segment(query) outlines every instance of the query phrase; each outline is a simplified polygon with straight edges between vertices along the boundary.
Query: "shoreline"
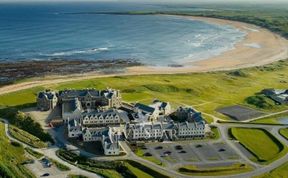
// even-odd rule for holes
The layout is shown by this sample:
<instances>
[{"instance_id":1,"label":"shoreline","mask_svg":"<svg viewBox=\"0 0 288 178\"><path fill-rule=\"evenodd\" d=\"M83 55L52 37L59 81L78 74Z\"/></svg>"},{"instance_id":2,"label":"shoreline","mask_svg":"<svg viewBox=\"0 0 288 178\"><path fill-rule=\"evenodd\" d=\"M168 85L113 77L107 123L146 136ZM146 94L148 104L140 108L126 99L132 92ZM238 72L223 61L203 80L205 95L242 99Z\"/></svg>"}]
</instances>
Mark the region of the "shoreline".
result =
<instances>
[{"instance_id":1,"label":"shoreline","mask_svg":"<svg viewBox=\"0 0 288 178\"><path fill-rule=\"evenodd\" d=\"M184 18L189 18L193 20L199 20L220 25L231 25L234 27L247 32L247 34L244 39L236 44L234 49L225 52L217 56L208 59L187 63L190 65L183 67L179 66L175 67L166 67L140 66L127 67L120 73L100 73L96 71L80 73L75 73L66 75L56 74L45 75L41 77L34 77L24 82L7 85L0 87L0 95L29 88L57 83L69 82L73 81L105 77L125 76L136 75L165 74L175 74L194 73L216 71L225 71L264 65L277 61L287 59L288 57L288 40L283 37L268 30L254 25L241 22L228 20L205 17L185 16L181 16ZM258 43L262 48L247 46L248 43L253 44Z\"/></svg>"},{"instance_id":2,"label":"shoreline","mask_svg":"<svg viewBox=\"0 0 288 178\"><path fill-rule=\"evenodd\" d=\"M270 63L288 58L288 40L281 36L268 30L261 27L255 25L242 22L234 21L230 20L206 17L173 15L163 15L166 16L179 16L193 20L197 20L218 25L229 25L242 31L246 33L244 39L234 45L234 49L229 50L210 58L194 61L183 63L187 66L179 67L163 67L143 66L127 67L127 73L134 74L140 73L145 74L168 74L179 73L202 72L230 70L264 65Z\"/></svg>"}]
</instances>

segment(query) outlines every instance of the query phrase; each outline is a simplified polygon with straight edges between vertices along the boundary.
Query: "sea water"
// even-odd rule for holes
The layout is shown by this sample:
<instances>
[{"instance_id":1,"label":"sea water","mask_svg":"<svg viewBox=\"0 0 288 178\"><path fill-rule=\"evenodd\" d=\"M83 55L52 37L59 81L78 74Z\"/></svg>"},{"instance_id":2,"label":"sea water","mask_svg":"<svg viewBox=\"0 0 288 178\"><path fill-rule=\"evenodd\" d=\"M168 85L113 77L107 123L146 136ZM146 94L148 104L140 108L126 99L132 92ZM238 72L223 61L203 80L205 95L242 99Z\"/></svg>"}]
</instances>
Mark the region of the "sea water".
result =
<instances>
[{"instance_id":1,"label":"sea water","mask_svg":"<svg viewBox=\"0 0 288 178\"><path fill-rule=\"evenodd\" d=\"M161 10L161 6L125 3L99 3L89 3L22 3L0 4L0 60L40 60L59 59L70 60L74 59L89 60L135 59L147 65L152 65L165 66L173 64L182 64L187 62L205 59L222 53L233 48L235 44L243 39L245 33L231 26L212 24L206 22L175 16L145 15L130 15L96 14L100 12L120 12L134 10Z\"/></svg>"}]
</instances>

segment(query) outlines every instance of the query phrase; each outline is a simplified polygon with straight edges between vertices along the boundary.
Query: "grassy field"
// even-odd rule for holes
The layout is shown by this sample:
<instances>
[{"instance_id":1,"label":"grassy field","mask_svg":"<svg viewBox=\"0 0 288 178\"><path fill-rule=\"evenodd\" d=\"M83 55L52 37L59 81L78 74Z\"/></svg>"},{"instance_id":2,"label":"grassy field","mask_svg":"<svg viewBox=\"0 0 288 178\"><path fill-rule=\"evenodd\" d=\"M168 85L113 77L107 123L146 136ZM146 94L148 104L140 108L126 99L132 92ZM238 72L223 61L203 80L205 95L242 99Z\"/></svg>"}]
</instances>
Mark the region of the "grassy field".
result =
<instances>
[{"instance_id":1,"label":"grassy field","mask_svg":"<svg viewBox=\"0 0 288 178\"><path fill-rule=\"evenodd\" d=\"M242 69L241 72L246 74L245 77L232 75L231 72L214 72L202 73L182 74L160 75L125 76L102 78L98 78L73 82L69 82L50 85L44 87L59 90L69 88L74 88L78 89L83 88L96 88L103 89L107 87L117 88L121 90L123 99L129 102L138 102L149 103L155 98L162 100L169 101L172 105L174 107L181 105L195 105L195 108L199 110L225 119L226 117L215 111L215 109L231 105L240 104L247 105L246 100L247 97L251 96L265 88L287 88L287 84L283 81L287 82L288 74L288 60L285 60L261 67L257 67L246 69ZM35 87L37 88L28 89L3 95L0 96L0 107L20 105L35 102L36 93L44 88L41 87ZM263 111L277 111L287 109L287 106L275 106L265 110ZM206 119L211 122L211 117ZM253 105L249 105L251 107L258 108Z\"/></svg>"},{"instance_id":2,"label":"grassy field","mask_svg":"<svg viewBox=\"0 0 288 178\"><path fill-rule=\"evenodd\" d=\"M231 133L233 137L240 141L241 144L252 153L255 157L254 161L265 164L269 163L277 159L287 153L287 147L283 145L283 144L267 131L263 129L238 128L231 128Z\"/></svg>"},{"instance_id":3,"label":"grassy field","mask_svg":"<svg viewBox=\"0 0 288 178\"><path fill-rule=\"evenodd\" d=\"M47 147L47 143L45 143L38 138L33 135L14 126L10 125L9 126L9 131L12 136L17 139L33 147L38 148L42 148Z\"/></svg>"},{"instance_id":4,"label":"grassy field","mask_svg":"<svg viewBox=\"0 0 288 178\"><path fill-rule=\"evenodd\" d=\"M24 150L22 146L13 146L10 142L6 136L4 132L4 125L1 121L0 124L0 177L7 177L28 178L34 178L34 176L27 168L26 170L25 166L21 164L28 159L24 156Z\"/></svg>"},{"instance_id":5,"label":"grassy field","mask_svg":"<svg viewBox=\"0 0 288 178\"><path fill-rule=\"evenodd\" d=\"M269 172L259 176L255 176L254 178L283 178L287 177L288 173L288 162L286 162L286 163L273 170Z\"/></svg>"},{"instance_id":6,"label":"grassy field","mask_svg":"<svg viewBox=\"0 0 288 178\"><path fill-rule=\"evenodd\" d=\"M285 113L277 115L270 117L265 118L256 120L251 122L252 123L267 124L281 124L279 121L279 119L288 117L288 112L286 113Z\"/></svg>"},{"instance_id":7,"label":"grassy field","mask_svg":"<svg viewBox=\"0 0 288 178\"><path fill-rule=\"evenodd\" d=\"M97 161L81 156L76 155L76 154L66 150L61 149L56 152L59 157L64 160L81 168L100 175L105 178L114 178L131 177L135 177L135 176L140 178L144 177L151 177L168 178L167 176L160 173L159 173L152 168L147 167L143 165L142 164L131 160L113 161ZM77 160L77 166L75 163Z\"/></svg>"},{"instance_id":8,"label":"grassy field","mask_svg":"<svg viewBox=\"0 0 288 178\"><path fill-rule=\"evenodd\" d=\"M34 157L38 159L39 159L44 156L44 155L31 149L31 148L26 147L25 150L25 151Z\"/></svg>"},{"instance_id":9,"label":"grassy field","mask_svg":"<svg viewBox=\"0 0 288 178\"><path fill-rule=\"evenodd\" d=\"M280 129L279 133L284 137L287 139L288 139L288 128L284 128L286 129Z\"/></svg>"},{"instance_id":10,"label":"grassy field","mask_svg":"<svg viewBox=\"0 0 288 178\"><path fill-rule=\"evenodd\" d=\"M80 168L100 175L105 178L122 178L122 174L128 173L127 172L124 168L123 170L123 165L117 162L111 162L113 161L107 162L96 161L85 158L87 157L79 156L66 150L61 149L56 152L57 156L63 160ZM77 162L77 164L74 163Z\"/></svg>"},{"instance_id":11,"label":"grassy field","mask_svg":"<svg viewBox=\"0 0 288 178\"><path fill-rule=\"evenodd\" d=\"M218 128L213 126L212 128L211 126L211 131L213 132L213 136L211 136L211 139L215 139L216 140L220 138L220 136L221 136Z\"/></svg>"},{"instance_id":12,"label":"grassy field","mask_svg":"<svg viewBox=\"0 0 288 178\"><path fill-rule=\"evenodd\" d=\"M154 14L159 14L188 15L209 17L239 21L254 24L261 27L268 29L285 37L288 38L288 32L287 17L288 19L287 10L287 4L272 4L272 3L268 5L264 3L265 4L255 3L256 4L248 3L250 4L244 3L239 3L235 4L231 3L207 4L204 5L198 4L191 7L187 6L187 7L171 8L170 10L162 11L141 11L121 12L118 13L122 13L135 15ZM211 10L201 10L201 8L208 9L213 9Z\"/></svg>"},{"instance_id":13,"label":"grassy field","mask_svg":"<svg viewBox=\"0 0 288 178\"><path fill-rule=\"evenodd\" d=\"M135 167L128 163L126 163L127 168L135 175L139 178L152 178L154 177L145 172L141 170L136 167Z\"/></svg>"},{"instance_id":14,"label":"grassy field","mask_svg":"<svg viewBox=\"0 0 288 178\"><path fill-rule=\"evenodd\" d=\"M146 156L145 157L144 152L141 148L137 148L139 149L136 149L134 153L138 156L149 161L154 163L158 165L164 166L161 160L158 159L152 155L153 156Z\"/></svg>"},{"instance_id":15,"label":"grassy field","mask_svg":"<svg viewBox=\"0 0 288 178\"><path fill-rule=\"evenodd\" d=\"M2 107L9 106L13 106L36 102L36 98L35 97L38 92L39 91L45 89L42 87L33 87L35 88L28 89L24 91L19 91L11 93L6 94L4 95L0 95L0 102L1 100L0 108Z\"/></svg>"},{"instance_id":16,"label":"grassy field","mask_svg":"<svg viewBox=\"0 0 288 178\"><path fill-rule=\"evenodd\" d=\"M251 166L244 164L237 163L230 166L222 167L214 167L207 169L201 169L196 166L192 165L189 165L181 167L178 170L180 173L185 174L197 176L215 176L224 175L237 174L245 172L252 171L253 169Z\"/></svg>"},{"instance_id":17,"label":"grassy field","mask_svg":"<svg viewBox=\"0 0 288 178\"><path fill-rule=\"evenodd\" d=\"M67 178L89 178L87 177L82 175L78 175L72 174L70 176L69 174Z\"/></svg>"}]
</instances>

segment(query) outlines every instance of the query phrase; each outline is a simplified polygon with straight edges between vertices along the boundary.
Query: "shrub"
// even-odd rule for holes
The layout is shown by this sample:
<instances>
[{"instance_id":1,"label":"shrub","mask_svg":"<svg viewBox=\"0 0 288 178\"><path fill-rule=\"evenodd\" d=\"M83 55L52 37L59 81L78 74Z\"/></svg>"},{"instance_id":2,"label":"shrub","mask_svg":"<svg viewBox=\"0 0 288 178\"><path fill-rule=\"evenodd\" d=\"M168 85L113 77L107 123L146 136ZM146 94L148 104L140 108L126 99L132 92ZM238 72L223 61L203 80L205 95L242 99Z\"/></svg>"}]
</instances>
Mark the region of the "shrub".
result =
<instances>
[{"instance_id":1,"label":"shrub","mask_svg":"<svg viewBox=\"0 0 288 178\"><path fill-rule=\"evenodd\" d=\"M21 144L17 142L13 141L11 141L11 145L15 146L16 147L21 147Z\"/></svg>"},{"instance_id":2,"label":"shrub","mask_svg":"<svg viewBox=\"0 0 288 178\"><path fill-rule=\"evenodd\" d=\"M25 113L18 111L18 109L14 108L6 108L0 110L0 115L9 120L10 124L14 125L19 128L37 137L41 140L45 142L50 141L48 142L54 143L54 141L50 135L44 131L39 123L34 121L31 117L26 115Z\"/></svg>"},{"instance_id":3,"label":"shrub","mask_svg":"<svg viewBox=\"0 0 288 178\"><path fill-rule=\"evenodd\" d=\"M265 109L269 109L273 108L273 105L268 102L266 97L261 95L254 95L256 96L251 96L246 98L245 101L247 103L251 105L253 105L257 107L258 108Z\"/></svg>"},{"instance_id":4,"label":"shrub","mask_svg":"<svg viewBox=\"0 0 288 178\"><path fill-rule=\"evenodd\" d=\"M13 175L9 169L4 165L1 165L0 163L0 177L3 178L12 178L13 176Z\"/></svg>"},{"instance_id":5,"label":"shrub","mask_svg":"<svg viewBox=\"0 0 288 178\"><path fill-rule=\"evenodd\" d=\"M173 85L155 85L157 84L153 85L151 84L149 85L143 85L143 87L144 87L151 91L158 92L179 92L180 90L179 88Z\"/></svg>"},{"instance_id":6,"label":"shrub","mask_svg":"<svg viewBox=\"0 0 288 178\"><path fill-rule=\"evenodd\" d=\"M248 75L241 70L236 70L232 71L227 73L227 74L232 76L239 77L248 77Z\"/></svg>"},{"instance_id":7,"label":"shrub","mask_svg":"<svg viewBox=\"0 0 288 178\"><path fill-rule=\"evenodd\" d=\"M69 162L75 164L73 163L77 162L77 165L83 168L90 168L111 170L115 170L120 173L123 177L132 178L136 178L136 176L128 169L123 161L98 161L86 158L87 157L77 155L77 154L71 152L63 149L61 149L57 151L57 155L62 159ZM103 177L107 177L108 176L102 175Z\"/></svg>"}]
</instances>

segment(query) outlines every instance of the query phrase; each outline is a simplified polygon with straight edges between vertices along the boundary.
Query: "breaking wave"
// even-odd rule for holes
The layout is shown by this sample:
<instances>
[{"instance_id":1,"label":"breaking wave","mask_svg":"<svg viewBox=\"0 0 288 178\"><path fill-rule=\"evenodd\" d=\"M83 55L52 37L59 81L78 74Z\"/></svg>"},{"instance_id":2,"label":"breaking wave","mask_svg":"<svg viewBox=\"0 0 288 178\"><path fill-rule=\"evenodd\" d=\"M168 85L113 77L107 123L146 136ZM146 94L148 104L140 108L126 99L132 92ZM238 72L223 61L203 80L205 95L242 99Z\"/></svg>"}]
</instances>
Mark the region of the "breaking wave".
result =
<instances>
[{"instance_id":1,"label":"breaking wave","mask_svg":"<svg viewBox=\"0 0 288 178\"><path fill-rule=\"evenodd\" d=\"M90 54L99 53L104 51L108 51L110 49L106 48L90 48L92 49L82 50L75 50L67 51L57 52L49 54L43 54L46 56L71 56L77 54Z\"/></svg>"}]
</instances>

